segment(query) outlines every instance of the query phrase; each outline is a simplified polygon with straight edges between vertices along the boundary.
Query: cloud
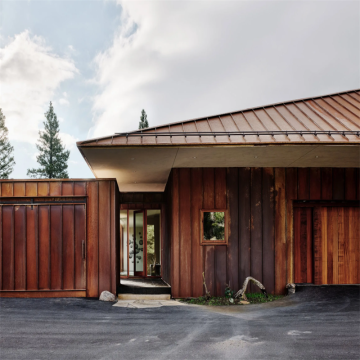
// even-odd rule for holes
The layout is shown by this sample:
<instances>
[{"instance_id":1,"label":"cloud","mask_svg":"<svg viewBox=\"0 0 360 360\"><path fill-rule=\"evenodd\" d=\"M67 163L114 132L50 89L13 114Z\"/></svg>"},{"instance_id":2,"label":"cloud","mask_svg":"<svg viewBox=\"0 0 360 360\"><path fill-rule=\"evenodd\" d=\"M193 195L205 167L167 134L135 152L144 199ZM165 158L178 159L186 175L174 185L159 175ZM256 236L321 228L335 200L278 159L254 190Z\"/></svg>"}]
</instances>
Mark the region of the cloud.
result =
<instances>
[{"instance_id":1,"label":"cloud","mask_svg":"<svg viewBox=\"0 0 360 360\"><path fill-rule=\"evenodd\" d=\"M60 105L69 105L69 101L67 99L63 98L60 98L62 99L58 99L60 100L58 101Z\"/></svg>"},{"instance_id":2,"label":"cloud","mask_svg":"<svg viewBox=\"0 0 360 360\"><path fill-rule=\"evenodd\" d=\"M171 122L302 97L324 94L359 87L359 34L358 5L354 2L258 2L223 1L205 2L153 1L149 2L119 1L119 10L122 14L121 25L115 35L111 46L97 55L95 62L97 72L95 80L100 90L93 103L94 124L89 133L89 138L137 128L141 110L146 109L151 125Z\"/></svg>"},{"instance_id":3,"label":"cloud","mask_svg":"<svg viewBox=\"0 0 360 360\"><path fill-rule=\"evenodd\" d=\"M63 133L61 132L60 131L59 136L63 144L67 150L71 150L75 148L77 140L78 142L79 140L79 139L67 133Z\"/></svg>"},{"instance_id":4,"label":"cloud","mask_svg":"<svg viewBox=\"0 0 360 360\"><path fill-rule=\"evenodd\" d=\"M33 143L37 141L39 129L43 127L44 113L48 108L48 104L53 97L56 90L63 81L73 78L78 71L71 59L61 57L55 54L42 37L35 36L31 36L29 31L25 31L11 38L7 45L0 49L0 107L2 107L7 120L7 126L9 130L9 137L11 140L22 141ZM65 98L58 101L65 104L67 100Z\"/></svg>"}]
</instances>

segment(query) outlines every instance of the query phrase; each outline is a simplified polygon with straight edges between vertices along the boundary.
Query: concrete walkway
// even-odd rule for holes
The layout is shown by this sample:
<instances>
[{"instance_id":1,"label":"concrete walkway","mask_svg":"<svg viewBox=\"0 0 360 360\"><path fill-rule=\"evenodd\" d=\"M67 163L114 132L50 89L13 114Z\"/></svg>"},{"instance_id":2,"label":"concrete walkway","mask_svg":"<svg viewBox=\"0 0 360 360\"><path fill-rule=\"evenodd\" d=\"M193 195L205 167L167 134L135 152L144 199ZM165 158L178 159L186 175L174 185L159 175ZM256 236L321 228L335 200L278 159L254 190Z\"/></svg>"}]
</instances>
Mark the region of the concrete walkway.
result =
<instances>
[{"instance_id":1,"label":"concrete walkway","mask_svg":"<svg viewBox=\"0 0 360 360\"><path fill-rule=\"evenodd\" d=\"M186 306L186 304L173 300L117 300L119 301L112 306L116 307L135 308L141 309L150 308L156 308L164 306Z\"/></svg>"}]
</instances>

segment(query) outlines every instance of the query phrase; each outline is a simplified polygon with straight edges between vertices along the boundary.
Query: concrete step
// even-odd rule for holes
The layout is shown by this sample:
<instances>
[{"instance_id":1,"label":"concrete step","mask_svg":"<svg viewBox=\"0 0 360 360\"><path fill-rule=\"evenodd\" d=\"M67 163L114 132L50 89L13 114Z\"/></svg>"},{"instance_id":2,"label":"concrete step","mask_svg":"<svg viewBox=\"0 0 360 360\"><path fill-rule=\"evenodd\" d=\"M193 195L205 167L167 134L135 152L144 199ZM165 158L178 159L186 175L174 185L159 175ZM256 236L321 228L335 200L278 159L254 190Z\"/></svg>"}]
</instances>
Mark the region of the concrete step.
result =
<instances>
[{"instance_id":1,"label":"concrete step","mask_svg":"<svg viewBox=\"0 0 360 360\"><path fill-rule=\"evenodd\" d=\"M132 294L126 293L128 294L118 294L118 299L121 300L169 300L171 299L171 295L169 294Z\"/></svg>"}]
</instances>

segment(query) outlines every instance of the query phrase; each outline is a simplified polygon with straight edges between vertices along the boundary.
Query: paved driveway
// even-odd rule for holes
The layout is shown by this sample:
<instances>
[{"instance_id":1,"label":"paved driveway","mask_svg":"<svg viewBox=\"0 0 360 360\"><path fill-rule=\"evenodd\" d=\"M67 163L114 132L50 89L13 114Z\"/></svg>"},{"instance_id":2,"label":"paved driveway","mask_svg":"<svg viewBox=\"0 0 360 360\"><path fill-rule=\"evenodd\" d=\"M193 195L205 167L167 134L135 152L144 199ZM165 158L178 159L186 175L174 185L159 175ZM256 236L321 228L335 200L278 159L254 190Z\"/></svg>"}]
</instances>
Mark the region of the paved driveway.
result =
<instances>
[{"instance_id":1,"label":"paved driveway","mask_svg":"<svg viewBox=\"0 0 360 360\"><path fill-rule=\"evenodd\" d=\"M220 308L189 306L164 307L141 309L114 307L110 304L93 300L77 299L0 299L0 360L16 359L216 359L359 359L359 287L345 287L343 288L317 288L295 294L283 300L267 304Z\"/></svg>"}]
</instances>

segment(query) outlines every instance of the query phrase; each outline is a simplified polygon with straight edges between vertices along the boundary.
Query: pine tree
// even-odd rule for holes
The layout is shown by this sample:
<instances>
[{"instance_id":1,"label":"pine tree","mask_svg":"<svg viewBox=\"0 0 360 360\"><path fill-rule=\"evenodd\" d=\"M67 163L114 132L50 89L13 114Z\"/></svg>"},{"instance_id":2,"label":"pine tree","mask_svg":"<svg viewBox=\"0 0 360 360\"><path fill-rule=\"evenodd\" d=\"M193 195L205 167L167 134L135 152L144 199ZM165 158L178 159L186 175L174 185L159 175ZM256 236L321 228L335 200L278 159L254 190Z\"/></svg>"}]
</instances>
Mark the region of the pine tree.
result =
<instances>
[{"instance_id":1,"label":"pine tree","mask_svg":"<svg viewBox=\"0 0 360 360\"><path fill-rule=\"evenodd\" d=\"M8 139L8 130L5 124L5 117L0 107L0 179L7 179L13 170L13 166L15 165L13 154L14 149L11 145Z\"/></svg>"},{"instance_id":2,"label":"pine tree","mask_svg":"<svg viewBox=\"0 0 360 360\"><path fill-rule=\"evenodd\" d=\"M144 109L141 111L141 115L139 125L139 129L144 129L149 127L149 124L147 119L147 115Z\"/></svg>"},{"instance_id":3,"label":"pine tree","mask_svg":"<svg viewBox=\"0 0 360 360\"><path fill-rule=\"evenodd\" d=\"M27 175L34 178L38 177L43 178L68 178L67 168L68 168L67 162L71 151L65 149L59 137L59 123L52 104L51 101L49 109L45 114L46 120L44 123L45 131L39 131L40 140L36 146L40 153L37 157L37 161L40 165L40 169L28 169Z\"/></svg>"}]
</instances>

